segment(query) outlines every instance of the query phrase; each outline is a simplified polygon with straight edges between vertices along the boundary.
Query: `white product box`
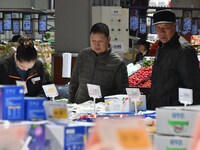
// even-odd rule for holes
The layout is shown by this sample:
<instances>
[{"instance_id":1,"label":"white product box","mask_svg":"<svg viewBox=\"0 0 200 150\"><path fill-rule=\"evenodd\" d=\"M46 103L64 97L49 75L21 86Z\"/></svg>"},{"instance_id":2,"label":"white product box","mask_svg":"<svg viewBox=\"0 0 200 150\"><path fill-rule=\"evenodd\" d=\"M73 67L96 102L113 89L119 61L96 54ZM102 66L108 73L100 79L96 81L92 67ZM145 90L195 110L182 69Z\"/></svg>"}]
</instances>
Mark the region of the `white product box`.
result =
<instances>
[{"instance_id":1,"label":"white product box","mask_svg":"<svg viewBox=\"0 0 200 150\"><path fill-rule=\"evenodd\" d=\"M117 112L131 112L135 111L134 102L129 99L127 95L111 95L113 96L108 96L104 97L105 105L105 107L106 111ZM141 100L137 102L137 109L138 111L142 111L146 110L146 97L145 95L141 95Z\"/></svg>"},{"instance_id":2,"label":"white product box","mask_svg":"<svg viewBox=\"0 0 200 150\"><path fill-rule=\"evenodd\" d=\"M171 136L161 135L155 134L154 137L154 149L157 150L189 150L192 139L191 137L185 137L175 136Z\"/></svg>"},{"instance_id":3,"label":"white product box","mask_svg":"<svg viewBox=\"0 0 200 150\"><path fill-rule=\"evenodd\" d=\"M174 135L187 136L192 136L195 128L196 122L196 118L200 113L200 105L195 105L197 106L189 106L185 107L181 106L177 107L164 107L156 108L156 132L160 134Z\"/></svg>"},{"instance_id":4,"label":"white product box","mask_svg":"<svg viewBox=\"0 0 200 150\"><path fill-rule=\"evenodd\" d=\"M80 150L84 149L86 143L90 128L93 126L93 123L81 122L75 122L67 125L49 124L46 125L45 131L46 143L48 143L48 146L46 146L46 149L51 150L74 150L72 149Z\"/></svg>"}]
</instances>

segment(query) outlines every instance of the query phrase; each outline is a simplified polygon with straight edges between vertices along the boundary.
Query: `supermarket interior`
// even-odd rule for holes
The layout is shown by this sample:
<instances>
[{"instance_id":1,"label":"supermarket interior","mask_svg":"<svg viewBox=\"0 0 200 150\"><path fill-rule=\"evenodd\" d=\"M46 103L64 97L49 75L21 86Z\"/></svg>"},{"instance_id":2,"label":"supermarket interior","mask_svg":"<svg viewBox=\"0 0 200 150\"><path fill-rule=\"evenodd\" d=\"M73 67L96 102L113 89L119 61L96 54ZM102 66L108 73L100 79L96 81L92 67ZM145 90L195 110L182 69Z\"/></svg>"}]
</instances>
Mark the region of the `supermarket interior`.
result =
<instances>
[{"instance_id":1,"label":"supermarket interior","mask_svg":"<svg viewBox=\"0 0 200 150\"><path fill-rule=\"evenodd\" d=\"M46 0L0 0L0 150L200 150L200 1L194 0L187 1L179 0Z\"/></svg>"}]
</instances>

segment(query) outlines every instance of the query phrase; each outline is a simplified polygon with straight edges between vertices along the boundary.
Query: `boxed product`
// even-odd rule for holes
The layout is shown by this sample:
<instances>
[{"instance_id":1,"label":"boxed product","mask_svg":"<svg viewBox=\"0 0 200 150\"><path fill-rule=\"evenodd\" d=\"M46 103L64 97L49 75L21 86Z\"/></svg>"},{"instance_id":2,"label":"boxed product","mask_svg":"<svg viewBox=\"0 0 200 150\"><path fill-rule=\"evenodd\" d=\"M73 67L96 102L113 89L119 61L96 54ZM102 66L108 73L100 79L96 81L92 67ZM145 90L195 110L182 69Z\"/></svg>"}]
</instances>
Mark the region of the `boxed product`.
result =
<instances>
[{"instance_id":1,"label":"boxed product","mask_svg":"<svg viewBox=\"0 0 200 150\"><path fill-rule=\"evenodd\" d=\"M81 122L74 122L72 123L63 125L59 124L47 124L45 129L46 141L45 143L49 143L47 144L46 145L46 149L51 150L57 150L55 149L64 150L70 150L68 149L80 150L84 149L86 143L90 128L93 126L93 123Z\"/></svg>"},{"instance_id":2,"label":"boxed product","mask_svg":"<svg viewBox=\"0 0 200 150\"><path fill-rule=\"evenodd\" d=\"M24 120L24 88L22 86L6 85L0 85L0 119L5 120L15 121Z\"/></svg>"},{"instance_id":3,"label":"boxed product","mask_svg":"<svg viewBox=\"0 0 200 150\"><path fill-rule=\"evenodd\" d=\"M47 98L43 97L25 97L25 119L28 120L32 121L45 120L46 116L45 114L45 110L43 104L44 101L47 101Z\"/></svg>"},{"instance_id":4,"label":"boxed product","mask_svg":"<svg viewBox=\"0 0 200 150\"><path fill-rule=\"evenodd\" d=\"M196 105L192 106L189 106L185 107L181 106L177 107L164 107L156 108L156 128L156 132L160 134L176 135L185 136L192 136L194 131L193 131L195 127L196 123L196 119L200 112L200 105Z\"/></svg>"},{"instance_id":5,"label":"boxed product","mask_svg":"<svg viewBox=\"0 0 200 150\"><path fill-rule=\"evenodd\" d=\"M46 122L40 121L42 122L32 122L32 120L28 126L28 129L26 141L30 141L27 145L28 149L31 150L44 150L46 145L45 140L45 126Z\"/></svg>"},{"instance_id":6,"label":"boxed product","mask_svg":"<svg viewBox=\"0 0 200 150\"><path fill-rule=\"evenodd\" d=\"M135 111L134 102L129 99L127 95L111 95L113 96L108 96L104 97L105 105L105 107L106 111L119 112L131 112ZM140 100L136 102L137 106L137 110L140 111L146 110L146 97L145 95L141 95L141 99Z\"/></svg>"},{"instance_id":7,"label":"boxed product","mask_svg":"<svg viewBox=\"0 0 200 150\"><path fill-rule=\"evenodd\" d=\"M154 137L154 146L155 150L190 150L190 145L192 141L192 138L190 137L173 136L160 135L156 134L155 134Z\"/></svg>"},{"instance_id":8,"label":"boxed product","mask_svg":"<svg viewBox=\"0 0 200 150\"><path fill-rule=\"evenodd\" d=\"M0 125L0 134L1 132L0 141L0 148L1 150L5 149L9 150L13 149L18 150L44 150L45 148L45 123L47 122L17 122L11 123L3 121Z\"/></svg>"}]
</instances>

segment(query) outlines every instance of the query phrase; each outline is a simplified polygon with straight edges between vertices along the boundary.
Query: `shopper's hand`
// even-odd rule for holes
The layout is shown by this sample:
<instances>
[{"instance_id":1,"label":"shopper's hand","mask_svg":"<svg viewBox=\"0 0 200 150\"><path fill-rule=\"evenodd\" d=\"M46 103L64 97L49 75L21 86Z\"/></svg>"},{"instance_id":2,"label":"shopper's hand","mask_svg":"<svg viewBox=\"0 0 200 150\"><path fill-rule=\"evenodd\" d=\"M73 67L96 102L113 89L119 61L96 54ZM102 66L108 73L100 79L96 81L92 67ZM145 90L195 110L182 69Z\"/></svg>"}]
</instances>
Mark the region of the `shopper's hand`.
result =
<instances>
[{"instance_id":1,"label":"shopper's hand","mask_svg":"<svg viewBox=\"0 0 200 150\"><path fill-rule=\"evenodd\" d=\"M196 118L197 122L195 126L196 126L194 132L192 143L190 149L191 150L200 150L200 115L197 117Z\"/></svg>"},{"instance_id":2,"label":"shopper's hand","mask_svg":"<svg viewBox=\"0 0 200 150\"><path fill-rule=\"evenodd\" d=\"M104 145L100 138L98 131L96 127L95 126L92 130L91 135L90 133L88 143L86 149L87 150L108 150L108 149L105 144Z\"/></svg>"}]
</instances>

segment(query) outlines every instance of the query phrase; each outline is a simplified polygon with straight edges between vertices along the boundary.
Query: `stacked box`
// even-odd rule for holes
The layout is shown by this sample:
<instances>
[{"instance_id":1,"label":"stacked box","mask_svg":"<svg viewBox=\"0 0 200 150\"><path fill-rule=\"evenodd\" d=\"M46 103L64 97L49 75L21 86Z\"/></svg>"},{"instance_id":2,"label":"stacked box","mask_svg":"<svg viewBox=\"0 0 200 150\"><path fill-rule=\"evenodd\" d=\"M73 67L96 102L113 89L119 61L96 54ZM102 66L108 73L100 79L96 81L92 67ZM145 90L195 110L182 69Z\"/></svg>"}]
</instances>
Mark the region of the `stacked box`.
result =
<instances>
[{"instance_id":1,"label":"stacked box","mask_svg":"<svg viewBox=\"0 0 200 150\"><path fill-rule=\"evenodd\" d=\"M190 142L191 144L192 138L190 137L186 137L176 136L160 135L156 134L155 136L154 134L154 143L156 143L155 148L155 150L189 150Z\"/></svg>"},{"instance_id":2,"label":"stacked box","mask_svg":"<svg viewBox=\"0 0 200 150\"><path fill-rule=\"evenodd\" d=\"M6 85L0 85L0 119L5 120L13 121L17 121L24 120L24 88L22 86Z\"/></svg>"},{"instance_id":3,"label":"stacked box","mask_svg":"<svg viewBox=\"0 0 200 150\"><path fill-rule=\"evenodd\" d=\"M0 125L0 134L1 132L0 141L0 149L14 150L44 150L45 148L45 126L46 122L44 120L43 122L39 121L35 122L31 121L15 122L9 123L9 126L7 121L2 121Z\"/></svg>"},{"instance_id":4,"label":"stacked box","mask_svg":"<svg viewBox=\"0 0 200 150\"><path fill-rule=\"evenodd\" d=\"M29 148L27 149L34 150L44 150L45 148L45 122L30 122L30 125L28 126L27 139L29 136L31 140L30 141L30 142L27 147Z\"/></svg>"},{"instance_id":5,"label":"stacked box","mask_svg":"<svg viewBox=\"0 0 200 150\"><path fill-rule=\"evenodd\" d=\"M90 129L93 125L92 123L82 122L76 122L68 125L49 124L46 125L45 136L46 134L46 146L45 148L49 150L53 150L57 149L62 150L70 150L68 149L80 150L84 149Z\"/></svg>"},{"instance_id":6,"label":"stacked box","mask_svg":"<svg viewBox=\"0 0 200 150\"><path fill-rule=\"evenodd\" d=\"M180 149L189 150L190 143L192 139L196 125L197 116L199 115L200 111L200 105L195 105L197 106L177 107L166 107L156 108L156 129L155 142L154 142L156 150L160 150L160 148L165 149L173 148Z\"/></svg>"},{"instance_id":7,"label":"stacked box","mask_svg":"<svg viewBox=\"0 0 200 150\"><path fill-rule=\"evenodd\" d=\"M47 98L43 97L25 97L25 119L28 120L33 121L44 120L46 119L45 110L43 104L44 101L47 101Z\"/></svg>"},{"instance_id":8,"label":"stacked box","mask_svg":"<svg viewBox=\"0 0 200 150\"><path fill-rule=\"evenodd\" d=\"M134 102L129 99L127 95L111 95L113 96L108 96L104 97L105 104L106 110L106 111L117 112L131 112L135 111ZM146 110L146 97L145 95L141 95L141 100L137 101L137 109L138 111L142 111Z\"/></svg>"}]
</instances>

